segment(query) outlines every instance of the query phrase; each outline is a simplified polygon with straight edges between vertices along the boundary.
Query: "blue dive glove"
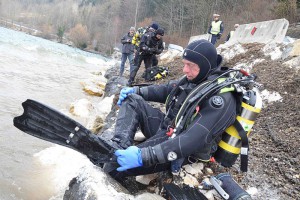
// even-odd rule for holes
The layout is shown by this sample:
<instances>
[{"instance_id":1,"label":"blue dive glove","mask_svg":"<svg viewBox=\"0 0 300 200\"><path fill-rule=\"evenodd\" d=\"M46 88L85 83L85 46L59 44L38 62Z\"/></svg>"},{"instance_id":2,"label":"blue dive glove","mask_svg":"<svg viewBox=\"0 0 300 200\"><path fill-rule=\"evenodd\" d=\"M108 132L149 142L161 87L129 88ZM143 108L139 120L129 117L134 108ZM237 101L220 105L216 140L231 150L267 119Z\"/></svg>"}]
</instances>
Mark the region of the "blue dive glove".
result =
<instances>
[{"instance_id":1,"label":"blue dive glove","mask_svg":"<svg viewBox=\"0 0 300 200\"><path fill-rule=\"evenodd\" d=\"M118 164L122 167L117 168L117 171L124 171L128 169L139 167L143 166L141 153L141 149L135 146L131 146L124 150L117 150L115 153L116 157L117 155L117 160Z\"/></svg>"},{"instance_id":2,"label":"blue dive glove","mask_svg":"<svg viewBox=\"0 0 300 200\"><path fill-rule=\"evenodd\" d=\"M135 89L132 87L125 87L127 88L123 88L120 92L119 99L117 103L117 105L121 106L121 105L125 98L127 98L128 94L135 93L136 93Z\"/></svg>"}]
</instances>

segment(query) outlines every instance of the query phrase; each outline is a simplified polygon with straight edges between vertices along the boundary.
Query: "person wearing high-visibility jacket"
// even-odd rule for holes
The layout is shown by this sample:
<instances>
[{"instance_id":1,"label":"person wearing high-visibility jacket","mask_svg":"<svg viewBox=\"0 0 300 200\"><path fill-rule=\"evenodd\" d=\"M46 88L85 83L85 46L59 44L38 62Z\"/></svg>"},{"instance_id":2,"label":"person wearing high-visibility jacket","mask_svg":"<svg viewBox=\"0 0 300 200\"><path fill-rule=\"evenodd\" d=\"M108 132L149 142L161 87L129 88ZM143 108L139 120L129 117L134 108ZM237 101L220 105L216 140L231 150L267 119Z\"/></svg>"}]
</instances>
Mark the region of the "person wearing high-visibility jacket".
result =
<instances>
[{"instance_id":1,"label":"person wearing high-visibility jacket","mask_svg":"<svg viewBox=\"0 0 300 200\"><path fill-rule=\"evenodd\" d=\"M135 35L134 35L132 40L132 44L135 45L135 49L137 50L139 46L142 35L145 34L148 28L144 27L140 27L139 29L138 27L138 31L136 31Z\"/></svg>"},{"instance_id":2,"label":"person wearing high-visibility jacket","mask_svg":"<svg viewBox=\"0 0 300 200\"><path fill-rule=\"evenodd\" d=\"M234 26L234 30L229 32L228 36L227 34L226 42L229 41L229 40L233 35L235 31L239 26L239 24L235 24Z\"/></svg>"},{"instance_id":3,"label":"person wearing high-visibility jacket","mask_svg":"<svg viewBox=\"0 0 300 200\"><path fill-rule=\"evenodd\" d=\"M211 24L209 28L208 33L212 35L211 40L211 42L214 46L216 43L218 38L219 39L220 39L222 35L224 30L224 26L222 21L220 20L219 19L220 15L218 14L213 14L213 17L214 19Z\"/></svg>"}]
</instances>

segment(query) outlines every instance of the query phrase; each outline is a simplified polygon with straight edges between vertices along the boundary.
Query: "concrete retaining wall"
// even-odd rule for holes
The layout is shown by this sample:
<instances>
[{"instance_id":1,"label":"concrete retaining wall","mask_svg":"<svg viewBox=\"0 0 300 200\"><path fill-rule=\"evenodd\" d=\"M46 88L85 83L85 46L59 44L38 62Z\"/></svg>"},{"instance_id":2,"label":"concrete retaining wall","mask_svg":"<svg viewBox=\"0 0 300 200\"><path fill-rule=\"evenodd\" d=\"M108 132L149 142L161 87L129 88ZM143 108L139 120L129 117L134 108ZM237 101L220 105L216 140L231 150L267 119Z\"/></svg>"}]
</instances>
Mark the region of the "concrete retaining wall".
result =
<instances>
[{"instance_id":1,"label":"concrete retaining wall","mask_svg":"<svg viewBox=\"0 0 300 200\"><path fill-rule=\"evenodd\" d=\"M286 35L286 34L289 24L288 20L284 19L278 19L276 20L266 21L248 24L244 24L239 26L230 39L226 44L226 46L229 46L233 44L240 43L265 43L263 44L272 43L282 43ZM202 35L194 36L190 37L189 44L193 41L201 39L205 39L209 41L211 40L211 35L209 34L204 34Z\"/></svg>"},{"instance_id":2,"label":"concrete retaining wall","mask_svg":"<svg viewBox=\"0 0 300 200\"><path fill-rule=\"evenodd\" d=\"M263 44L272 43L282 43L286 34L289 24L288 20L284 19L276 19L278 20L265 21L256 23L246 24L240 25L234 33L233 35L227 43L229 44L242 43L265 43Z\"/></svg>"}]
</instances>

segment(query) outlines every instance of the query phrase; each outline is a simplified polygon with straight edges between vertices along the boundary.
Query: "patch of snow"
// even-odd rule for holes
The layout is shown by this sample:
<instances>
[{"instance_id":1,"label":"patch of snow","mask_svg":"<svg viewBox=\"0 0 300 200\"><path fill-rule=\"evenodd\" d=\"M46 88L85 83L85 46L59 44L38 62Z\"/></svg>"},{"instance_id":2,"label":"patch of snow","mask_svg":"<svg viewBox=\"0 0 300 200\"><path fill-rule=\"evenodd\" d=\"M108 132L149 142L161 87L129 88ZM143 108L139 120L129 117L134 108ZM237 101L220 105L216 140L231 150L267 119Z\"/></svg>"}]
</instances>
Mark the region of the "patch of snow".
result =
<instances>
[{"instance_id":1,"label":"patch of snow","mask_svg":"<svg viewBox=\"0 0 300 200\"><path fill-rule=\"evenodd\" d=\"M292 38L288 36L286 36L283 41L284 44L288 44L292 43L297 39L293 38Z\"/></svg>"},{"instance_id":2,"label":"patch of snow","mask_svg":"<svg viewBox=\"0 0 300 200\"><path fill-rule=\"evenodd\" d=\"M277 46L277 44L272 43L270 44L265 45L263 49L262 49L264 53L266 56L270 56L272 60L277 60L281 58L283 53L280 49L281 48Z\"/></svg>"},{"instance_id":3,"label":"patch of snow","mask_svg":"<svg viewBox=\"0 0 300 200\"><path fill-rule=\"evenodd\" d=\"M249 74L252 70L253 66L264 61L266 59L257 59L253 61L248 63L239 63L232 68L237 69L242 69L248 72Z\"/></svg>"},{"instance_id":4,"label":"patch of snow","mask_svg":"<svg viewBox=\"0 0 300 200\"><path fill-rule=\"evenodd\" d=\"M238 44L236 44L234 45L229 47L231 48L227 48L222 51L221 54L225 60L229 60L236 56L236 55L241 54L246 52L246 50L241 46L243 45Z\"/></svg>"},{"instance_id":5,"label":"patch of snow","mask_svg":"<svg viewBox=\"0 0 300 200\"><path fill-rule=\"evenodd\" d=\"M268 90L264 90L261 92L261 96L263 100L268 102L269 103L278 101L282 102L282 98L280 94L277 92L269 92Z\"/></svg>"}]
</instances>

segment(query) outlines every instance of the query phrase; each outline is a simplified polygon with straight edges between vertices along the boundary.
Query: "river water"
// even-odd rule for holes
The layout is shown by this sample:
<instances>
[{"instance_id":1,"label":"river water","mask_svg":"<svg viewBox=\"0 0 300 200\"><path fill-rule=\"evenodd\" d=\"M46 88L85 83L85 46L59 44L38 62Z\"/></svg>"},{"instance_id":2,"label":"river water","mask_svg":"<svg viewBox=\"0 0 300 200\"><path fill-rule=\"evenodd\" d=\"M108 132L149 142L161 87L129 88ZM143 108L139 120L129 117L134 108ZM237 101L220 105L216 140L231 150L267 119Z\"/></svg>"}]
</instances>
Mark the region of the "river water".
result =
<instances>
[{"instance_id":1,"label":"river water","mask_svg":"<svg viewBox=\"0 0 300 200\"><path fill-rule=\"evenodd\" d=\"M88 161L85 157L74 151L35 138L20 131L13 126L13 117L20 115L23 110L20 104L27 99L34 99L56 108L67 111L71 103L81 98L86 98L86 94L82 90L81 81L90 77L92 72L96 72L101 70L101 65L106 64L106 59L98 55L88 53L60 44L11 30L0 27L0 109L1 113L0 118L1 123L0 130L0 199L53 199L63 192L70 179L78 172L78 169Z\"/></svg>"}]
</instances>

